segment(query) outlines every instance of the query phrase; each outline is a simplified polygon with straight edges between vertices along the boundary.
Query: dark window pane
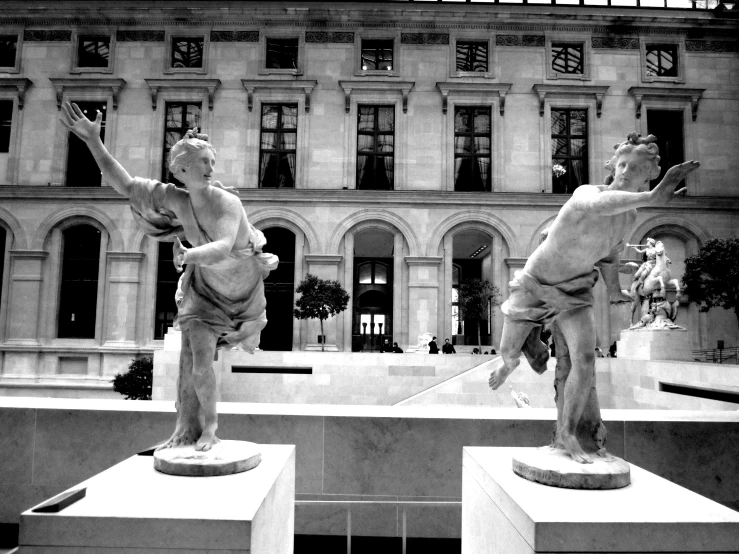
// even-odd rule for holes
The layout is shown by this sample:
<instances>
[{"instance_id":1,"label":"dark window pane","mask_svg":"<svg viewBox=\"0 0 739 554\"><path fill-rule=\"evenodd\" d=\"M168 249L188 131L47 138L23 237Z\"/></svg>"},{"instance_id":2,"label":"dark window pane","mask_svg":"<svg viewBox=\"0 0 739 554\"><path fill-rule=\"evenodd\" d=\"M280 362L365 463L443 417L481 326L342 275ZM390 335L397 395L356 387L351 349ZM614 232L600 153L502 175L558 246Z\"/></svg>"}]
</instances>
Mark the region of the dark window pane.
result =
<instances>
[{"instance_id":1,"label":"dark window pane","mask_svg":"<svg viewBox=\"0 0 739 554\"><path fill-rule=\"evenodd\" d=\"M380 107L378 110L378 131L394 131L394 107Z\"/></svg>"},{"instance_id":2,"label":"dark window pane","mask_svg":"<svg viewBox=\"0 0 739 554\"><path fill-rule=\"evenodd\" d=\"M552 134L557 135L566 134L567 126L566 113L562 111L551 110Z\"/></svg>"},{"instance_id":3,"label":"dark window pane","mask_svg":"<svg viewBox=\"0 0 739 554\"><path fill-rule=\"evenodd\" d=\"M551 48L552 56L552 68L556 73L567 74L583 74L583 48L582 44L553 43Z\"/></svg>"},{"instance_id":4,"label":"dark window pane","mask_svg":"<svg viewBox=\"0 0 739 554\"><path fill-rule=\"evenodd\" d=\"M469 110L460 108L456 110L455 117L455 133L465 132L469 132L470 122L469 123L470 115Z\"/></svg>"},{"instance_id":5,"label":"dark window pane","mask_svg":"<svg viewBox=\"0 0 739 554\"><path fill-rule=\"evenodd\" d=\"M659 149L660 161L660 175L650 183L650 188L654 188L662 179L669 168L685 161L684 146L683 112L675 110L651 110L647 111L648 134L654 134L657 138L657 145ZM684 181L678 185L678 189L686 186Z\"/></svg>"},{"instance_id":6,"label":"dark window pane","mask_svg":"<svg viewBox=\"0 0 739 554\"><path fill-rule=\"evenodd\" d=\"M0 67L15 67L16 63L17 49L17 35L0 35Z\"/></svg>"},{"instance_id":7,"label":"dark window pane","mask_svg":"<svg viewBox=\"0 0 739 554\"><path fill-rule=\"evenodd\" d=\"M101 235L98 229L90 225L78 225L65 229L62 233L62 269L58 323L58 338L95 338L95 331L99 259Z\"/></svg>"},{"instance_id":8,"label":"dark window pane","mask_svg":"<svg viewBox=\"0 0 739 554\"><path fill-rule=\"evenodd\" d=\"M262 127L260 145L260 161L259 186L265 188L295 188L295 170L297 139L297 106L293 104L284 105L280 104L263 104L262 109Z\"/></svg>"},{"instance_id":9,"label":"dark window pane","mask_svg":"<svg viewBox=\"0 0 739 554\"><path fill-rule=\"evenodd\" d=\"M585 154L586 143L586 139L572 139L570 143L571 149L570 147L570 152L572 156L577 156L579 157Z\"/></svg>"},{"instance_id":10,"label":"dark window pane","mask_svg":"<svg viewBox=\"0 0 739 554\"><path fill-rule=\"evenodd\" d=\"M268 38L266 41L266 68L271 69L297 69L298 57L298 38L288 38L280 39Z\"/></svg>"},{"instance_id":11,"label":"dark window pane","mask_svg":"<svg viewBox=\"0 0 739 554\"><path fill-rule=\"evenodd\" d=\"M469 154L471 151L471 142L472 140L470 136L455 136L455 153L463 154Z\"/></svg>"},{"instance_id":12,"label":"dark window pane","mask_svg":"<svg viewBox=\"0 0 739 554\"><path fill-rule=\"evenodd\" d=\"M358 151L375 151L375 135L358 135Z\"/></svg>"},{"instance_id":13,"label":"dark window pane","mask_svg":"<svg viewBox=\"0 0 739 554\"><path fill-rule=\"evenodd\" d=\"M372 263L366 263L359 266L359 284L372 284Z\"/></svg>"},{"instance_id":14,"label":"dark window pane","mask_svg":"<svg viewBox=\"0 0 739 554\"><path fill-rule=\"evenodd\" d=\"M386 106L359 106L358 115L358 130L357 143L358 147L357 166L357 188L362 189L385 190L393 188L394 176L394 133L394 108Z\"/></svg>"},{"instance_id":15,"label":"dark window pane","mask_svg":"<svg viewBox=\"0 0 739 554\"><path fill-rule=\"evenodd\" d=\"M491 160L490 156L491 142L491 113L490 108L474 107L456 107L455 112L455 191L472 191L479 192L491 190L490 169Z\"/></svg>"},{"instance_id":16,"label":"dark window pane","mask_svg":"<svg viewBox=\"0 0 739 554\"><path fill-rule=\"evenodd\" d=\"M110 38L106 36L80 36L78 43L78 67L101 68L105 68L109 66L110 49Z\"/></svg>"},{"instance_id":17,"label":"dark window pane","mask_svg":"<svg viewBox=\"0 0 739 554\"><path fill-rule=\"evenodd\" d=\"M488 42L457 41L456 46L456 67L457 71L472 72L486 72L488 69Z\"/></svg>"},{"instance_id":18,"label":"dark window pane","mask_svg":"<svg viewBox=\"0 0 739 554\"><path fill-rule=\"evenodd\" d=\"M388 270L387 266L377 263L379 264L375 264L375 268L374 284L387 284Z\"/></svg>"},{"instance_id":19,"label":"dark window pane","mask_svg":"<svg viewBox=\"0 0 739 554\"><path fill-rule=\"evenodd\" d=\"M362 70L393 70L393 39L382 39L380 40L362 40L362 50L361 54Z\"/></svg>"},{"instance_id":20,"label":"dark window pane","mask_svg":"<svg viewBox=\"0 0 739 554\"><path fill-rule=\"evenodd\" d=\"M572 110L570 113L570 135L585 135L587 127L587 112L584 110Z\"/></svg>"},{"instance_id":21,"label":"dark window pane","mask_svg":"<svg viewBox=\"0 0 739 554\"><path fill-rule=\"evenodd\" d=\"M172 55L171 60L172 68L180 69L199 68L203 68L203 47L204 43L202 38L191 38L177 37L172 39Z\"/></svg>"},{"instance_id":22,"label":"dark window pane","mask_svg":"<svg viewBox=\"0 0 739 554\"><path fill-rule=\"evenodd\" d=\"M165 127L164 144L162 162L162 182L169 182L174 184L179 187L185 187L182 183L173 176L169 170L169 153L171 148L184 136L187 131L196 127L200 130L200 123L201 105L198 103L168 102L165 105Z\"/></svg>"},{"instance_id":23,"label":"dark window pane","mask_svg":"<svg viewBox=\"0 0 739 554\"><path fill-rule=\"evenodd\" d=\"M553 156L567 155L568 153L567 147L568 143L567 139L561 138L552 138L552 152Z\"/></svg>"},{"instance_id":24,"label":"dark window pane","mask_svg":"<svg viewBox=\"0 0 739 554\"><path fill-rule=\"evenodd\" d=\"M374 129L375 121L375 110L371 107L359 107L359 112L358 131L371 131Z\"/></svg>"},{"instance_id":25,"label":"dark window pane","mask_svg":"<svg viewBox=\"0 0 739 554\"><path fill-rule=\"evenodd\" d=\"M490 155L490 137L475 137L474 142L475 140L475 154L482 155Z\"/></svg>"},{"instance_id":26,"label":"dark window pane","mask_svg":"<svg viewBox=\"0 0 739 554\"><path fill-rule=\"evenodd\" d=\"M647 45L646 50L647 75L655 77L677 77L677 47L674 45Z\"/></svg>"},{"instance_id":27,"label":"dark window pane","mask_svg":"<svg viewBox=\"0 0 739 554\"><path fill-rule=\"evenodd\" d=\"M179 276L173 264L172 242L159 242L158 247L157 276L156 289L154 339L161 340L167 332L167 328L173 325L174 318L177 312L177 308L175 298Z\"/></svg>"},{"instance_id":28,"label":"dark window pane","mask_svg":"<svg viewBox=\"0 0 739 554\"><path fill-rule=\"evenodd\" d=\"M102 178L100 169L88 148L77 136L69 132L66 180L66 186L83 187L93 187L101 185ZM104 142L105 135L107 104L99 102L75 102L83 113L90 121L95 120L98 110L103 114L101 126L101 138Z\"/></svg>"},{"instance_id":29,"label":"dark window pane","mask_svg":"<svg viewBox=\"0 0 739 554\"><path fill-rule=\"evenodd\" d=\"M11 128L12 122L13 100L0 100L0 153L9 153Z\"/></svg>"},{"instance_id":30,"label":"dark window pane","mask_svg":"<svg viewBox=\"0 0 739 554\"><path fill-rule=\"evenodd\" d=\"M474 113L474 133L483 133L488 134L490 131L490 113L488 109L476 109Z\"/></svg>"},{"instance_id":31,"label":"dark window pane","mask_svg":"<svg viewBox=\"0 0 739 554\"><path fill-rule=\"evenodd\" d=\"M587 127L587 110L563 109L551 109L552 131L551 141L552 155L552 192L560 194L570 194L579 186L587 182L588 178Z\"/></svg>"}]
</instances>

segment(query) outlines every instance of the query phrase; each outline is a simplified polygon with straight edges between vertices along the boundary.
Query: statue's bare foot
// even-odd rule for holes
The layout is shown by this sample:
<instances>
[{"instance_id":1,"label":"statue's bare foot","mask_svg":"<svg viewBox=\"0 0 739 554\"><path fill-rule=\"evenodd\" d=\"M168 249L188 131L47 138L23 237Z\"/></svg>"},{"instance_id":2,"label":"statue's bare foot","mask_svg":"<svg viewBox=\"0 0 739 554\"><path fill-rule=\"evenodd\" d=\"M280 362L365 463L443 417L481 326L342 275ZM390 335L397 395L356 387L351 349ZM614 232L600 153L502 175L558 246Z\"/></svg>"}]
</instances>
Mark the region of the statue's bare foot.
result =
<instances>
[{"instance_id":1,"label":"statue's bare foot","mask_svg":"<svg viewBox=\"0 0 739 554\"><path fill-rule=\"evenodd\" d=\"M592 460L582 449L574 435L562 433L559 440L573 460L579 463L588 464L593 462Z\"/></svg>"},{"instance_id":2,"label":"statue's bare foot","mask_svg":"<svg viewBox=\"0 0 739 554\"><path fill-rule=\"evenodd\" d=\"M221 441L215 435L215 430L204 430L201 436L197 441L196 445L195 450L198 451L206 452L212 449L212 447Z\"/></svg>"},{"instance_id":3,"label":"statue's bare foot","mask_svg":"<svg viewBox=\"0 0 739 554\"><path fill-rule=\"evenodd\" d=\"M489 385L492 390L496 390L503 384L514 368L509 369L504 363L499 367L492 371L489 380Z\"/></svg>"},{"instance_id":4,"label":"statue's bare foot","mask_svg":"<svg viewBox=\"0 0 739 554\"><path fill-rule=\"evenodd\" d=\"M155 450L157 450L195 444L200 434L199 426L193 425L181 426L183 427L178 426L170 439Z\"/></svg>"}]
</instances>

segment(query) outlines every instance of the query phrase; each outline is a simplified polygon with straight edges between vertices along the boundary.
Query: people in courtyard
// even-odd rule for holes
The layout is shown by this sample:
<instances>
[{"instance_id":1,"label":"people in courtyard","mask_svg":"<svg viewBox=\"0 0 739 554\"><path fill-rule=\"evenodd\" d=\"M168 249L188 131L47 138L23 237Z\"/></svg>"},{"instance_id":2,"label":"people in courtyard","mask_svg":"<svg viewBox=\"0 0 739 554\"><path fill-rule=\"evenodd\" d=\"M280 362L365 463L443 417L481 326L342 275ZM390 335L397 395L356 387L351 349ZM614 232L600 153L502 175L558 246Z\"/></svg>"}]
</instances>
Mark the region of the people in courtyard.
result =
<instances>
[{"instance_id":1,"label":"people in courtyard","mask_svg":"<svg viewBox=\"0 0 739 554\"><path fill-rule=\"evenodd\" d=\"M443 354L456 354L456 351L454 347L450 342L448 338L446 338L445 341L444 345L442 346L442 350Z\"/></svg>"},{"instance_id":2,"label":"people in courtyard","mask_svg":"<svg viewBox=\"0 0 739 554\"><path fill-rule=\"evenodd\" d=\"M557 390L558 421L553 446L564 449L576 462L589 463L593 460L583 449L576 434L584 412L595 424L588 430L596 445L604 445L606 429L602 426L595 388L594 364L596 340L593 310L593 288L597 280L599 268L606 285L611 303L631 302L631 298L621 290L618 278L618 260L624 246L623 239L636 220L636 208L665 205L686 191L675 187L690 173L700 167L696 161L689 161L672 167L658 185L650 192L648 183L660 174L658 149L653 135L645 137L632 133L616 149L615 155L607 164L610 174L604 185L585 185L578 187L562 208L549 229L548 236L528 259L523 270L517 272L510 284L510 296L501 308L505 315L501 344L502 364L492 372L488 383L493 390L499 388L518 365L521 351L537 373L543 373L547 368L548 349L540 339L540 326L557 321L553 334L561 336L565 343L557 345L557 353L566 346L571 364ZM593 452L605 454L605 448L596 448Z\"/></svg>"},{"instance_id":3,"label":"people in courtyard","mask_svg":"<svg viewBox=\"0 0 739 554\"><path fill-rule=\"evenodd\" d=\"M436 336L433 336L432 340L428 343L429 350L429 354L438 354L439 350L438 346L436 342Z\"/></svg>"},{"instance_id":4,"label":"people in courtyard","mask_svg":"<svg viewBox=\"0 0 739 554\"><path fill-rule=\"evenodd\" d=\"M87 145L105 179L115 190L129 199L134 218L147 235L161 241L174 242L174 263L178 272L185 270L178 287L178 307L177 324L183 333L176 405L178 414L176 428L172 436L161 448L192 444L200 451L209 451L217 442L216 383L213 365L216 348L238 346L251 353L259 344L261 331L267 323L263 280L278 264L277 256L261 253L266 241L263 234L248 222L242 203L234 189L212 180L216 153L207 136L192 130L171 148L169 166L172 173L186 188L131 176L106 149L100 137L102 114L98 112L95 121L90 121L76 104L64 103L61 123ZM179 240L186 238L193 247L186 249Z\"/></svg>"},{"instance_id":5,"label":"people in courtyard","mask_svg":"<svg viewBox=\"0 0 739 554\"><path fill-rule=\"evenodd\" d=\"M399 346L397 342L394 342L392 352L395 353L403 353L403 351Z\"/></svg>"}]
</instances>

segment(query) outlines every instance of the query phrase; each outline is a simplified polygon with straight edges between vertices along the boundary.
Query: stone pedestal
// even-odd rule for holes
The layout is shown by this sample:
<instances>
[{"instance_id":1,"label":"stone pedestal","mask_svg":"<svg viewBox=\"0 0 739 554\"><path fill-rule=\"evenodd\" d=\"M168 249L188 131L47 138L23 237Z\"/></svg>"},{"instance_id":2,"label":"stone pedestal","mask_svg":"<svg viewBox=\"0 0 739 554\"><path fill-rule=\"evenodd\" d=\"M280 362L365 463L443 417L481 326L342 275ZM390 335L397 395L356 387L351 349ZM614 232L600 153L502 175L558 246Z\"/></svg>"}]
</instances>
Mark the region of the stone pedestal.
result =
<instances>
[{"instance_id":1,"label":"stone pedestal","mask_svg":"<svg viewBox=\"0 0 739 554\"><path fill-rule=\"evenodd\" d=\"M134 456L72 488L86 487L86 496L57 513L39 513L29 510L21 514L20 539L20 554L121 552L130 553L186 553L226 551L230 553L288 554L293 552L295 481L295 447L291 445L260 445L262 463L252 470L231 475L214 477L185 477L168 475L155 471L152 456Z\"/></svg>"},{"instance_id":2,"label":"stone pedestal","mask_svg":"<svg viewBox=\"0 0 739 554\"><path fill-rule=\"evenodd\" d=\"M465 447L463 454L462 554L528 554L560 552L611 553L660 552L671 553L702 553L735 552L739 535L739 513L631 464L631 484L624 488L612 490L574 490L546 486L518 477L512 470L512 459L522 448Z\"/></svg>"},{"instance_id":3,"label":"stone pedestal","mask_svg":"<svg viewBox=\"0 0 739 554\"><path fill-rule=\"evenodd\" d=\"M620 339L617 344L617 357L622 358L648 360L661 360L692 361L693 357L691 349L689 333L685 330L667 329L637 329L635 330L623 330L620 334Z\"/></svg>"}]
</instances>

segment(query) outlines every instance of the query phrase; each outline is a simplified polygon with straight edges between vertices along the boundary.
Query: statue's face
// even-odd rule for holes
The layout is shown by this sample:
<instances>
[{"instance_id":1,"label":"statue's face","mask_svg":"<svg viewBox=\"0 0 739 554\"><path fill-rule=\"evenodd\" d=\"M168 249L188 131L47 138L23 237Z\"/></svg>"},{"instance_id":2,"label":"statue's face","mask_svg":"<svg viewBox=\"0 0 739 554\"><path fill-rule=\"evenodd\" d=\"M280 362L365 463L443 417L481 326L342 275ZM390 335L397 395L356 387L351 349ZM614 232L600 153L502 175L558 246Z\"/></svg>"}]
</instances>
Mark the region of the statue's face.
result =
<instances>
[{"instance_id":1,"label":"statue's face","mask_svg":"<svg viewBox=\"0 0 739 554\"><path fill-rule=\"evenodd\" d=\"M623 190L633 192L640 192L648 189L651 163L646 156L635 151L630 152L622 155L616 161L616 167L615 176L611 188L617 190Z\"/></svg>"},{"instance_id":2,"label":"statue's face","mask_svg":"<svg viewBox=\"0 0 739 554\"><path fill-rule=\"evenodd\" d=\"M181 181L189 188L193 187L198 188L206 187L210 185L212 180L212 175L215 163L215 157L212 151L208 148L203 148L190 156L189 162L177 177Z\"/></svg>"}]
</instances>

